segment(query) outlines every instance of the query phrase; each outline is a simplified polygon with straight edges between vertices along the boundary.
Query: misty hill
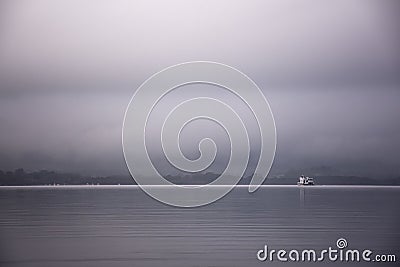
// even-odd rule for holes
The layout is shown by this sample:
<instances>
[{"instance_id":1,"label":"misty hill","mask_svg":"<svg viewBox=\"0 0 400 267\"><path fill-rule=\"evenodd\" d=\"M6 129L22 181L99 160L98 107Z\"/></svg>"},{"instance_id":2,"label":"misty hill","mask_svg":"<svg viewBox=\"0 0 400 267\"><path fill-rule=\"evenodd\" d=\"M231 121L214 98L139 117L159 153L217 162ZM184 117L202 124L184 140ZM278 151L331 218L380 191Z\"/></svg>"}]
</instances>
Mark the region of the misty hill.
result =
<instances>
[{"instance_id":1,"label":"misty hill","mask_svg":"<svg viewBox=\"0 0 400 267\"><path fill-rule=\"evenodd\" d=\"M117 175L104 177L96 176L84 176L72 173L59 173L52 171L44 170L32 172L26 172L22 169L16 169L18 170L5 172L0 170L0 186L15 186L38 185L84 185L88 184L101 185L135 185L134 180L128 175ZM317 185L400 185L400 177L383 179L375 179L366 177L348 176L314 176L314 180ZM211 182L217 178L218 174L207 172L192 175L180 176L174 176L169 175L165 178L174 184L206 184ZM266 179L265 184L280 185L293 185L297 183L297 177L289 178L284 178L270 178ZM239 184L249 184L251 177L245 177L240 180Z\"/></svg>"},{"instance_id":2,"label":"misty hill","mask_svg":"<svg viewBox=\"0 0 400 267\"><path fill-rule=\"evenodd\" d=\"M0 186L14 186L37 185L79 185L92 184L113 185L122 184L131 185L135 183L129 176L119 175L105 177L93 176L83 176L78 174L72 173L58 173L53 171L43 170L28 173L21 169L16 169L18 170L4 172L0 170Z\"/></svg>"}]
</instances>

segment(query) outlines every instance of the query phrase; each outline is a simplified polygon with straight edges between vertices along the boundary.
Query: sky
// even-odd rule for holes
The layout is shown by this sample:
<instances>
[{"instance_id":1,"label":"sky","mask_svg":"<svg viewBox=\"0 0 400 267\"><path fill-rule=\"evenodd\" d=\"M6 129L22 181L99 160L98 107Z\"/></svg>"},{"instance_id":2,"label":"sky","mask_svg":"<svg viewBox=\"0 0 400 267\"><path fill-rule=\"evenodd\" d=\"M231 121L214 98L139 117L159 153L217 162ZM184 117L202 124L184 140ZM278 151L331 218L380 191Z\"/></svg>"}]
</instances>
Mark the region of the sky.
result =
<instances>
[{"instance_id":1,"label":"sky","mask_svg":"<svg viewBox=\"0 0 400 267\"><path fill-rule=\"evenodd\" d=\"M205 60L223 63L234 67L245 73L260 87L270 104L277 128L277 152L271 175L278 176L292 170L311 170L325 174L366 176L373 177L400 177L400 104L400 3L396 1L365 0L309 1L99 1L5 0L0 2L0 169L9 170L22 167L28 170L46 169L96 175L126 174L127 170L122 153L121 136L124 112L135 90L151 75L169 66L188 61ZM208 129L204 133L214 135L221 147L215 170L221 170L228 153L225 132L208 122L199 122L182 134L184 155L195 158L198 152L192 141L200 137L198 129ZM190 94L211 92L228 101L231 96L214 88L193 88L169 96L171 103ZM166 168L161 152L155 148L152 156L157 164ZM246 114L246 108L233 98L233 103ZM256 154L249 163L249 174L257 159ZM252 155L257 153L257 141L254 141ZM154 117L160 119L164 111L159 111Z\"/></svg>"}]
</instances>

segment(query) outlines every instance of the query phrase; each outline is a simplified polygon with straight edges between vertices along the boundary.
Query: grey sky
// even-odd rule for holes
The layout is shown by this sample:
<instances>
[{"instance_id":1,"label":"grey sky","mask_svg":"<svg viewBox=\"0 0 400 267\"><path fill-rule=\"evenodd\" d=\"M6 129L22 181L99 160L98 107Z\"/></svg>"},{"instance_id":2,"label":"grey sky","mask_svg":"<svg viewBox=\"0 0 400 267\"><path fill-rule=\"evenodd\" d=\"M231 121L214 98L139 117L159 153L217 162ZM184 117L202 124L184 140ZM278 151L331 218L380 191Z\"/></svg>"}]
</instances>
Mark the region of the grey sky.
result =
<instances>
[{"instance_id":1,"label":"grey sky","mask_svg":"<svg viewBox=\"0 0 400 267\"><path fill-rule=\"evenodd\" d=\"M400 96L400 3L395 1L131 1L1 1L0 9L0 169L13 169L21 166L32 170L43 168L97 174L126 173L121 150L121 127L125 109L135 89L152 74L170 65L193 60L211 60L234 66L248 75L260 86L270 103L275 117L278 134L277 156L272 172L278 174L289 169L330 166L338 173L370 176L385 175L400 175L399 142ZM194 135L188 128L188 137Z\"/></svg>"}]
</instances>

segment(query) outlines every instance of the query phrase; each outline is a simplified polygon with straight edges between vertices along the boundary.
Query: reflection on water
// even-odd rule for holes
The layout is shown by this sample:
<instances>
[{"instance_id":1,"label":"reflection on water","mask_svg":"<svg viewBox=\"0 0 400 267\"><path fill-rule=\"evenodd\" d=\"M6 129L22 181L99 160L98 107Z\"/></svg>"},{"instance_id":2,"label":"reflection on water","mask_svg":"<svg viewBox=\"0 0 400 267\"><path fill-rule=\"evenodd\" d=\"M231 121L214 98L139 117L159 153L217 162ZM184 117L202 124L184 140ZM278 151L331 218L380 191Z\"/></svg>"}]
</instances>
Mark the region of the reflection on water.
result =
<instances>
[{"instance_id":1,"label":"reflection on water","mask_svg":"<svg viewBox=\"0 0 400 267\"><path fill-rule=\"evenodd\" d=\"M247 188L237 188L221 200L204 207L188 209L169 207L154 200L135 187L84 187L75 188L0 188L0 266L181 266L274 266L297 265L293 263L258 262L255 253L266 244L276 248L299 249L324 249L335 244L339 237L347 238L350 247L373 250L377 252L400 254L400 188L358 187L264 187L252 194L247 193ZM396 266L396 264L371 264L367 266ZM327 267L334 263L324 262Z\"/></svg>"}]
</instances>

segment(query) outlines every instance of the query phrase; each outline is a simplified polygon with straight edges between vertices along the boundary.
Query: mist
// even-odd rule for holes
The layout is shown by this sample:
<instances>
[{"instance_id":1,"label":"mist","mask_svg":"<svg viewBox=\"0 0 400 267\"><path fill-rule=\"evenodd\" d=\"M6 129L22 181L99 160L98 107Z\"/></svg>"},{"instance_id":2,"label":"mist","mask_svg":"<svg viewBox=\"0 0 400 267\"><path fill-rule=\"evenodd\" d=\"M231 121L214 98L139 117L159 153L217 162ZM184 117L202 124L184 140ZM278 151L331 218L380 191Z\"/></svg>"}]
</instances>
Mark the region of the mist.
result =
<instances>
[{"instance_id":1,"label":"mist","mask_svg":"<svg viewBox=\"0 0 400 267\"><path fill-rule=\"evenodd\" d=\"M165 2L141 1L44 1L2 1L0 5L0 169L9 170L21 167L29 170L48 169L98 175L127 173L122 151L121 136L124 112L134 92L148 77L166 67L179 63L196 60L208 60L231 65L248 75L263 90L274 114L278 139L276 156L271 175L279 176L290 170L316 169L326 174L380 177L400 175L400 161L398 155L400 148L400 58L399 3L395 1L253 1L176 1ZM216 126L205 122L197 122L183 132L183 153L194 159L198 153L196 141L204 135L212 135L217 139L220 153L212 170L217 172L222 169L229 154L225 133ZM155 125L161 121L165 110L178 100L198 94L214 94L238 108L249 122L250 135L255 137L252 147L251 159L247 173L251 173L257 160L257 132L246 107L220 89L204 88L181 88L187 91L171 95L154 115ZM156 165L170 172L155 141L151 152ZM154 140L158 140L156 126L152 131Z\"/></svg>"}]
</instances>

